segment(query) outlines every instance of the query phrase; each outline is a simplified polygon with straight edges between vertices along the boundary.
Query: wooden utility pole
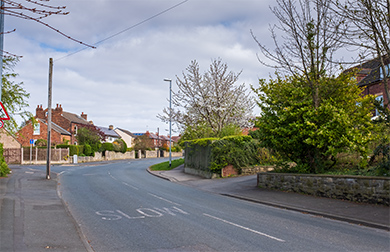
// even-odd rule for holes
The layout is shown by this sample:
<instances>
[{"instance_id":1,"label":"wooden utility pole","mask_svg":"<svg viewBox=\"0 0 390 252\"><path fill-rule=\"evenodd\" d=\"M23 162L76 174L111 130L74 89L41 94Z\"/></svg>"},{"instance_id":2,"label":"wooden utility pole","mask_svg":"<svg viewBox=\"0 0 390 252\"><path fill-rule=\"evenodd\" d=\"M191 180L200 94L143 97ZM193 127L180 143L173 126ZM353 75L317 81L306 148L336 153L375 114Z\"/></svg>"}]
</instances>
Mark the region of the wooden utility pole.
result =
<instances>
[{"instance_id":1,"label":"wooden utility pole","mask_svg":"<svg viewBox=\"0 0 390 252\"><path fill-rule=\"evenodd\" d=\"M50 171L51 151L51 119L52 111L51 107L52 99L52 78L53 64L53 60L51 57L49 60L49 71L48 90L48 111L47 130L48 134L47 135L47 164L46 175L46 179L50 179Z\"/></svg>"},{"instance_id":2,"label":"wooden utility pole","mask_svg":"<svg viewBox=\"0 0 390 252\"><path fill-rule=\"evenodd\" d=\"M4 4L3 0L0 0L0 101L1 103L2 89L2 76L3 58L3 52L4 44L3 46L4 40L4 12L3 7L4 9Z\"/></svg>"}]
</instances>

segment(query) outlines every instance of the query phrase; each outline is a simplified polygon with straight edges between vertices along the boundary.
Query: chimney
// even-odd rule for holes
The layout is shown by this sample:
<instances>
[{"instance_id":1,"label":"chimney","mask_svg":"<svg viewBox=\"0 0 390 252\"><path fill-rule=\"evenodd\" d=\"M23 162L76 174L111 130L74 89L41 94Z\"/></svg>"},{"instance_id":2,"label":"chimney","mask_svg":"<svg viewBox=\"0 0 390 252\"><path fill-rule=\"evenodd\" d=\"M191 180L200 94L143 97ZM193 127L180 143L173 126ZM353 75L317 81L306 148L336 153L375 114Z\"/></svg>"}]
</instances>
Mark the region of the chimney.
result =
<instances>
[{"instance_id":1,"label":"chimney","mask_svg":"<svg viewBox=\"0 0 390 252\"><path fill-rule=\"evenodd\" d=\"M45 117L45 116L43 109L41 104L39 107L39 104L36 109L36 118L44 119Z\"/></svg>"},{"instance_id":2,"label":"chimney","mask_svg":"<svg viewBox=\"0 0 390 252\"><path fill-rule=\"evenodd\" d=\"M114 128L114 126L113 125L109 125L109 130L113 130Z\"/></svg>"},{"instance_id":3,"label":"chimney","mask_svg":"<svg viewBox=\"0 0 390 252\"><path fill-rule=\"evenodd\" d=\"M84 114L82 111L81 117L86 120L87 120L87 114Z\"/></svg>"},{"instance_id":4,"label":"chimney","mask_svg":"<svg viewBox=\"0 0 390 252\"><path fill-rule=\"evenodd\" d=\"M57 104L55 110L57 112L61 114L62 114L63 109L62 108L61 104L59 104L61 105Z\"/></svg>"}]
</instances>

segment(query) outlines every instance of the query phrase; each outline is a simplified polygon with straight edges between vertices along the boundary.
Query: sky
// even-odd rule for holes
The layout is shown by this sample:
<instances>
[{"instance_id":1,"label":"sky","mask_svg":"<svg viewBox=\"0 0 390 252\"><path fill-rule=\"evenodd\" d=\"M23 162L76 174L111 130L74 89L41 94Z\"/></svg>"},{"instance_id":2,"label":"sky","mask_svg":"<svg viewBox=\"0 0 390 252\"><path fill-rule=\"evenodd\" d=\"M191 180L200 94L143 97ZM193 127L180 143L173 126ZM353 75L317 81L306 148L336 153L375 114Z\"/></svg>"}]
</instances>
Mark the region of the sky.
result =
<instances>
[{"instance_id":1,"label":"sky","mask_svg":"<svg viewBox=\"0 0 390 252\"><path fill-rule=\"evenodd\" d=\"M207 71L213 59L220 59L235 73L242 71L237 84L245 83L249 93L251 85L258 87L258 78L268 78L274 70L262 65L257 58L260 51L250 32L252 30L260 42L273 47L268 26L278 22L269 9L277 2L269 0L172 0L50 0L50 4L57 6L65 5L70 13L65 16L52 16L43 20L62 32L87 44L96 44L97 49L91 49L77 43L36 22L5 15L5 31L17 30L4 36L4 50L13 54L23 56L14 70L19 74L17 81L24 83L23 87L30 94L28 111L35 114L36 105L48 106L48 83L49 57L54 59L52 93L52 108L60 103L64 111L76 114L86 113L89 120L98 126L120 128L135 132L159 132L164 135L168 135L169 125L156 117L164 108L169 106L169 83L163 80L167 78L172 79L172 90L177 90L175 79L180 77L193 60L199 61L201 73ZM255 107L254 116L260 111Z\"/></svg>"}]
</instances>

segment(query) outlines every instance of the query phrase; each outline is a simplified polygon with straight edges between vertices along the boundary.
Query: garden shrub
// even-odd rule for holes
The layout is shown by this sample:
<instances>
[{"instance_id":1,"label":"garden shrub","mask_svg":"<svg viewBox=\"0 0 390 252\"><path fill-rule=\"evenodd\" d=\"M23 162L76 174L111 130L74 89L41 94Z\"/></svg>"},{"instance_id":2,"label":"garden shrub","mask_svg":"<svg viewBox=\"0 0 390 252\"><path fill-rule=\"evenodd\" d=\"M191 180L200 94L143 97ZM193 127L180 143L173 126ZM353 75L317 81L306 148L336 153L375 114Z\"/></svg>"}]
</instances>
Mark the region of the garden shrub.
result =
<instances>
[{"instance_id":1,"label":"garden shrub","mask_svg":"<svg viewBox=\"0 0 390 252\"><path fill-rule=\"evenodd\" d=\"M3 154L3 145L4 144L0 143L0 177L3 177L8 176L6 175L10 173L10 170L6 162L5 161Z\"/></svg>"},{"instance_id":2,"label":"garden shrub","mask_svg":"<svg viewBox=\"0 0 390 252\"><path fill-rule=\"evenodd\" d=\"M380 176L390 176L390 143L388 144L382 143L378 145L374 151L372 158L371 156L370 164L372 164L377 160L376 166L374 166L375 175Z\"/></svg>"},{"instance_id":3,"label":"garden shrub","mask_svg":"<svg viewBox=\"0 0 390 252\"><path fill-rule=\"evenodd\" d=\"M80 154L79 153L79 146L77 145L69 145L69 155L71 156Z\"/></svg>"},{"instance_id":4,"label":"garden shrub","mask_svg":"<svg viewBox=\"0 0 390 252\"><path fill-rule=\"evenodd\" d=\"M94 156L94 152L92 148L89 144L85 144L84 147L84 151L83 153L87 156Z\"/></svg>"},{"instance_id":5,"label":"garden shrub","mask_svg":"<svg viewBox=\"0 0 390 252\"><path fill-rule=\"evenodd\" d=\"M117 139L113 142L114 150L114 151L124 153L127 151L127 145L123 139Z\"/></svg>"},{"instance_id":6,"label":"garden shrub","mask_svg":"<svg viewBox=\"0 0 390 252\"><path fill-rule=\"evenodd\" d=\"M35 142L35 146L40 147L47 147L47 140L43 139L37 139Z\"/></svg>"},{"instance_id":7,"label":"garden shrub","mask_svg":"<svg viewBox=\"0 0 390 252\"><path fill-rule=\"evenodd\" d=\"M107 150L108 151L114 151L114 147L112 143L106 142L107 143L103 143L100 148L99 151L99 152L103 152Z\"/></svg>"},{"instance_id":8,"label":"garden shrub","mask_svg":"<svg viewBox=\"0 0 390 252\"><path fill-rule=\"evenodd\" d=\"M70 145L68 144L60 144L56 145L56 148L69 148Z\"/></svg>"},{"instance_id":9,"label":"garden shrub","mask_svg":"<svg viewBox=\"0 0 390 252\"><path fill-rule=\"evenodd\" d=\"M223 168L230 164L234 166L240 173L242 167L246 167L254 165L259 164L260 160L259 150L260 150L258 142L253 139L249 136L231 136L216 140L211 143L211 159L210 170L214 173L220 174L222 169Z\"/></svg>"}]
</instances>

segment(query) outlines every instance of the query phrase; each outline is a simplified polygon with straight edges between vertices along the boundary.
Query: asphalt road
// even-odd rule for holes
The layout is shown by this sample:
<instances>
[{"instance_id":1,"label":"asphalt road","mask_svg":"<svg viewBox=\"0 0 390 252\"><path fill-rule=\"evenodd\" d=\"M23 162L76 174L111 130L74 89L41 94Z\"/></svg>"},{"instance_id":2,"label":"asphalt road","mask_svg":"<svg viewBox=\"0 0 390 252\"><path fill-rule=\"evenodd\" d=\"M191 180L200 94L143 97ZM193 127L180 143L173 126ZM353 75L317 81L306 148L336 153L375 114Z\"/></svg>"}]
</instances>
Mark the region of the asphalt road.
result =
<instances>
[{"instance_id":1,"label":"asphalt road","mask_svg":"<svg viewBox=\"0 0 390 252\"><path fill-rule=\"evenodd\" d=\"M60 194L94 251L387 251L390 245L388 232L309 215L271 207L227 197L200 190L195 188L172 182L150 175L145 169L152 164L162 162L162 159L146 159L109 163L103 163L55 168L60 174Z\"/></svg>"}]
</instances>

